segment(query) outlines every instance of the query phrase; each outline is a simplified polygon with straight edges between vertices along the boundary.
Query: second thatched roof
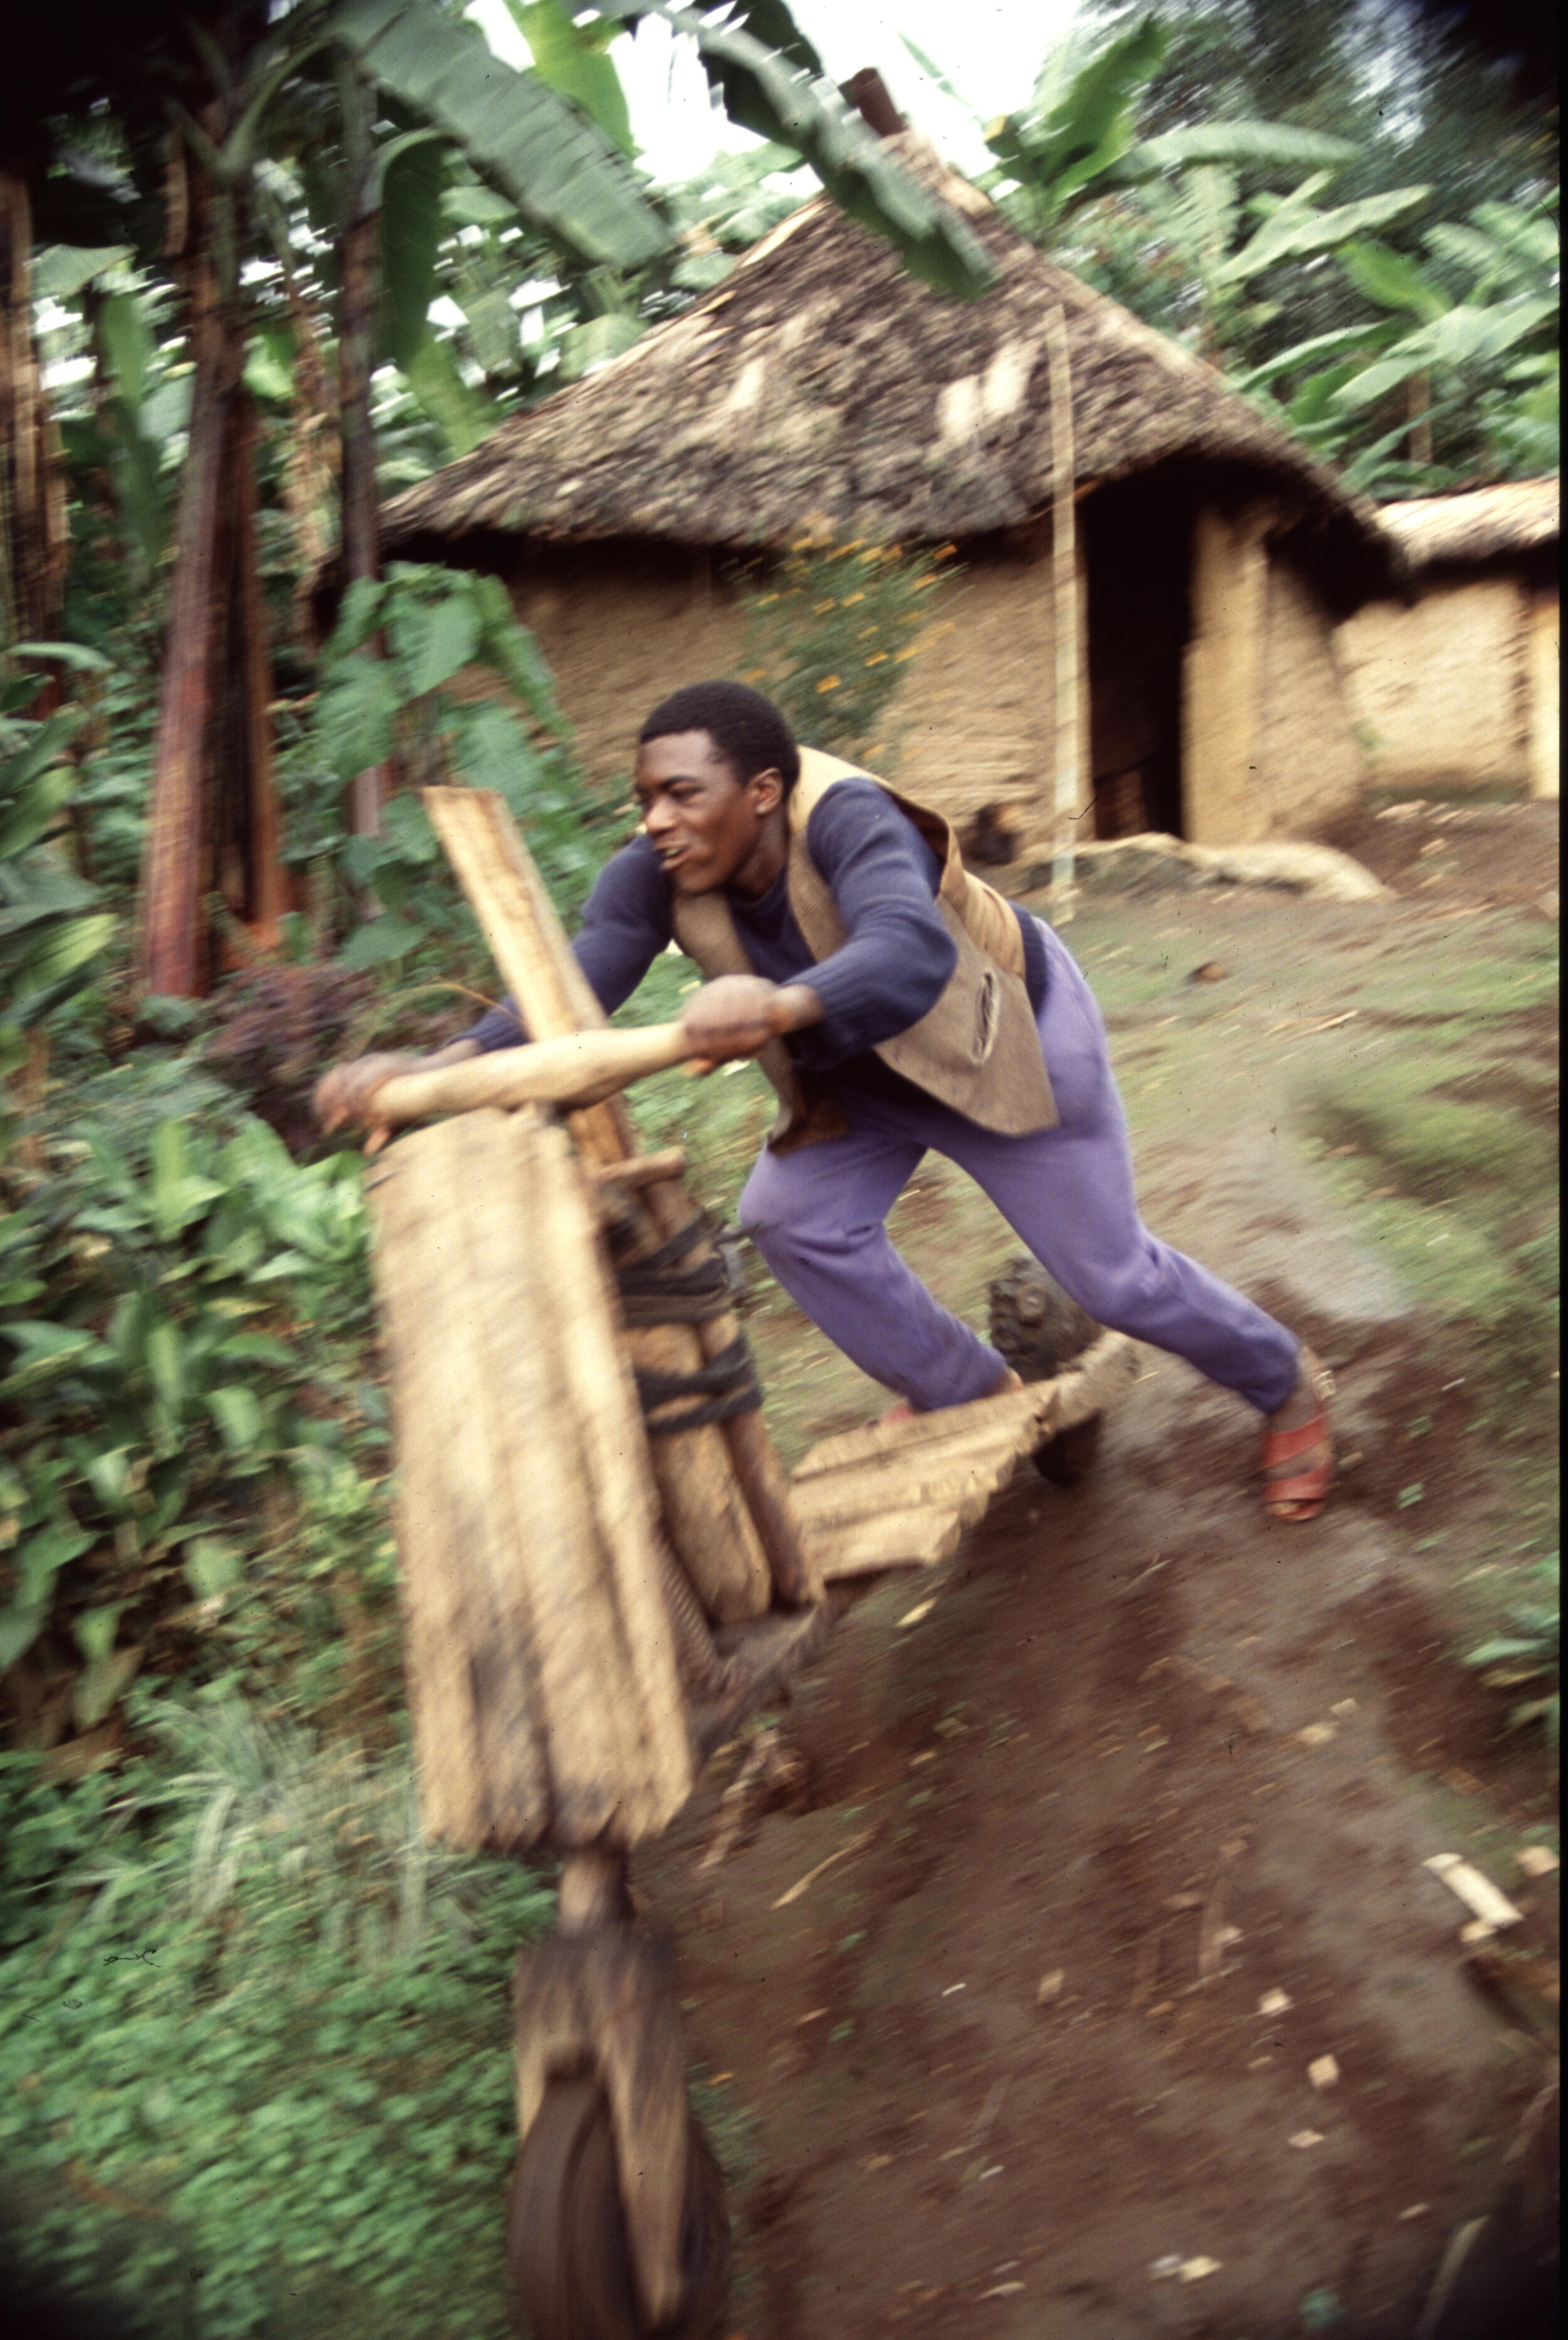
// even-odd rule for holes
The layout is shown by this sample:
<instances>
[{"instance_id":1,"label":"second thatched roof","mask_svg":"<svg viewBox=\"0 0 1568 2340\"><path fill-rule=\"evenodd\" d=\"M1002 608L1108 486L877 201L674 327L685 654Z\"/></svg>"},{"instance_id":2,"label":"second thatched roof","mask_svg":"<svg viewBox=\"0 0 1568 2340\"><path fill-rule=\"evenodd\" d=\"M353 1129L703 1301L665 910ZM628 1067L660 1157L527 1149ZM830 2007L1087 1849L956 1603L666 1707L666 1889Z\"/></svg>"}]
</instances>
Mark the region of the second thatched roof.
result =
<instances>
[{"instance_id":1,"label":"second thatched roof","mask_svg":"<svg viewBox=\"0 0 1568 2340\"><path fill-rule=\"evenodd\" d=\"M1053 461L1048 338L1052 312L1063 311L1070 352L1076 477L1082 488L1175 461L1227 471L1247 492L1275 493L1310 555L1358 597L1394 560L1370 512L1204 363L1050 262L1011 230L985 197L907 138L901 154L967 214L997 270L995 288L973 303L945 296L910 276L885 240L858 226L824 197L809 203L744 255L721 284L611 363L505 423L481 446L390 502L382 517L389 551L455 550L455 540L495 532L561 542L615 540L738 550L781 545L813 520L872 541L967 540L1021 526L1049 507Z\"/></svg>"},{"instance_id":2,"label":"second thatched roof","mask_svg":"<svg viewBox=\"0 0 1568 2340\"><path fill-rule=\"evenodd\" d=\"M1473 491L1405 501L1381 508L1379 523L1394 540L1410 569L1417 572L1442 564L1472 564L1530 553L1556 544L1560 529L1560 480L1554 477L1507 482Z\"/></svg>"}]
</instances>

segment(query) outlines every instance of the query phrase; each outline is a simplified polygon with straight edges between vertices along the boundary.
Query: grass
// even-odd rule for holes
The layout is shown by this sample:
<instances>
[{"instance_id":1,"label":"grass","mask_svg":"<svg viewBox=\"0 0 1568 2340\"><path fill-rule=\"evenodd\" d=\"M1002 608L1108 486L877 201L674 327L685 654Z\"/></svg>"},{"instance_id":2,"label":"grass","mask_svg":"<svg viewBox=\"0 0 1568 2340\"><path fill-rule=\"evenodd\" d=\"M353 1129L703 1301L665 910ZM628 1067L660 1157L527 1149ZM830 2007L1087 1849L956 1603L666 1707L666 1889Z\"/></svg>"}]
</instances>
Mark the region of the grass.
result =
<instances>
[{"instance_id":1,"label":"grass","mask_svg":"<svg viewBox=\"0 0 1568 2340\"><path fill-rule=\"evenodd\" d=\"M1382 1044L1317 1081L1306 1100L1307 1140L1325 1184L1424 1309L1461 1334L1475 1360L1484 1403L1471 1434L1485 1439L1509 1493L1498 1511L1498 1554L1468 1573L1462 1606L1473 1616L1458 1654L1494 1689L1513 1692L1512 1720L1543 1725L1555 1758L1559 1595L1555 1561L1527 1565L1520 1558L1552 1540L1557 1503L1560 1291L1555 1071L1539 1012L1556 996L1555 941L1534 927L1514 929L1515 954L1466 957L1429 981L1413 966L1374 968L1354 994L1384 1021Z\"/></svg>"},{"instance_id":2,"label":"grass","mask_svg":"<svg viewBox=\"0 0 1568 2340\"><path fill-rule=\"evenodd\" d=\"M143 1710L154 1752L122 1773L52 1790L39 1782L35 1758L4 1758L0 1793L9 1809L0 1921L0 1984L9 2014L0 2053L0 2189L16 2259L59 2292L114 2314L124 2332L245 2340L377 2340L390 2329L432 2340L500 2340L509 2330L500 2204L515 2145L507 1995L519 1941L545 1923L551 1905L541 1879L515 1868L444 1854L423 1839L407 1758L375 1764L231 1700L202 1713L168 1705Z\"/></svg>"}]
</instances>

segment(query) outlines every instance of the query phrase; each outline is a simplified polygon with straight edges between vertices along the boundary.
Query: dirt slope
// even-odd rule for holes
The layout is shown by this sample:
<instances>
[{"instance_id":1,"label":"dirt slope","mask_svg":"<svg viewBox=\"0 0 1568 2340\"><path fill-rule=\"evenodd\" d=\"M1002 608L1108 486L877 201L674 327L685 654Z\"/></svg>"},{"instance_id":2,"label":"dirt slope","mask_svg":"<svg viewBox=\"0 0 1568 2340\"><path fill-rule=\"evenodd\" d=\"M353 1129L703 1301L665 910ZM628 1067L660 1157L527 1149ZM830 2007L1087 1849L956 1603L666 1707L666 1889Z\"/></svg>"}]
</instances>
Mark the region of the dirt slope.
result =
<instances>
[{"instance_id":1,"label":"dirt slope","mask_svg":"<svg viewBox=\"0 0 1568 2340\"><path fill-rule=\"evenodd\" d=\"M1344 1478L1331 1512L1309 1528L1268 1523L1251 1487L1252 1418L1176 1362L1150 1353L1091 1486L1066 1495L1025 1472L945 1572L888 1584L847 1617L783 1720L807 1767L806 1787L715 1869L699 1866L730 1763L717 1762L678 1829L638 1866L655 1912L678 1930L692 2051L755 2126L730 2328L749 2340L858 2340L860 2335L1096 2340L1171 2334L1267 2340L1316 2331L1411 2340L1454 2229L1488 2216L1430 2339L1532 2331L1550 2175L1529 2137L1545 2068L1541 2043L1478 1989L1457 1938L1467 1913L1421 1864L1435 1851L1469 1855L1528 1908L1524 1948L1547 1939L1549 1886L1523 1879L1513 1856L1547 1821L1543 1768L1498 1732L1499 1705L1447 1661L1467 1576L1496 1567L1520 1494L1477 1420L1479 1378L1464 1331L1421 1312L1298 1149L1301 1097L1353 1046L1375 1068L1420 993L1503 957L1538 910L1543 808L1523 808L1466 868L1437 824L1387 856L1399 902L1344 907L1235 889L1085 903L1070 936L1106 999L1137 1141L1146 1216L1309 1334L1338 1370ZM786 1447L865 1415L877 1393L829 1362L782 1305L763 1304L753 1324ZM947 1297L971 1308L1008 1245L1004 1229L935 1168L901 1205L900 1237Z\"/></svg>"}]
</instances>

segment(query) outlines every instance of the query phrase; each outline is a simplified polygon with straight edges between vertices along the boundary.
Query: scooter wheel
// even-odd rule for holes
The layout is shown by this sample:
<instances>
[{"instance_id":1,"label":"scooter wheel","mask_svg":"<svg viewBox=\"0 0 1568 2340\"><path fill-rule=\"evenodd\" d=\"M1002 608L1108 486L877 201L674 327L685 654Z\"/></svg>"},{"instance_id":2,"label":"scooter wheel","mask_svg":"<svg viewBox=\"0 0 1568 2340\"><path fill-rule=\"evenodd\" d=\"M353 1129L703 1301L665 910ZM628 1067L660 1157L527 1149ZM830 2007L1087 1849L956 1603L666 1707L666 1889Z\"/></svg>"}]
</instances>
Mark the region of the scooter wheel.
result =
<instances>
[{"instance_id":1,"label":"scooter wheel","mask_svg":"<svg viewBox=\"0 0 1568 2340\"><path fill-rule=\"evenodd\" d=\"M596 2078L553 2081L520 2150L509 2195L506 2250L524 2328L536 2340L649 2340L654 2331L640 2310L617 2176L611 2126L604 2094ZM656 2327L660 2340L711 2340L729 2285L729 2229L720 2171L706 2138L693 2117L690 2128L689 2172L680 2244L686 2293L676 2319Z\"/></svg>"},{"instance_id":2,"label":"scooter wheel","mask_svg":"<svg viewBox=\"0 0 1568 2340\"><path fill-rule=\"evenodd\" d=\"M989 1288L989 1323L992 1344L1026 1383L1048 1379L1063 1372L1093 1344L1102 1329L1060 1290L1031 1254L1016 1254ZM1032 1456L1037 1470L1047 1481L1065 1488L1079 1485L1090 1473L1097 1456L1104 1417L1097 1414L1043 1442Z\"/></svg>"}]
</instances>

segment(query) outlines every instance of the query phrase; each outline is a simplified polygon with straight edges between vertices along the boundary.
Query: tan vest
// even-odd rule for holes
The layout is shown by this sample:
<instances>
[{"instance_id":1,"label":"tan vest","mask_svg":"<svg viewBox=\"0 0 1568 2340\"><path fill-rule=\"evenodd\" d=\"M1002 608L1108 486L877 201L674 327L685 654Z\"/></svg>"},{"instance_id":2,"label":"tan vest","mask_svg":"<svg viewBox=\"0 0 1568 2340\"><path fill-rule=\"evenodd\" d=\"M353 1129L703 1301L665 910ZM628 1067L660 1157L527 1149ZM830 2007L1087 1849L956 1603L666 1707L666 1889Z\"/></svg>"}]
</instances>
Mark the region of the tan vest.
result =
<instances>
[{"instance_id":1,"label":"tan vest","mask_svg":"<svg viewBox=\"0 0 1568 2340\"><path fill-rule=\"evenodd\" d=\"M876 1046L876 1055L891 1068L968 1118L1000 1134L1022 1135L1056 1125L1057 1117L1024 977L1023 943L1016 914L1003 897L965 868L954 832L946 819L876 780L935 851L943 868L936 905L959 955L953 975L934 1006L913 1026ZM829 887L809 856L805 837L811 812L829 788L845 778L875 778L834 757L802 747L799 777L788 799L790 842L786 882L791 911L816 963L832 956L848 939ZM849 1124L829 1075L799 1070L781 1040L765 1046L759 1060L780 1096L781 1113L768 1143L778 1153L846 1134ZM696 896L671 896L674 938L708 977L753 971L721 891Z\"/></svg>"}]
</instances>

